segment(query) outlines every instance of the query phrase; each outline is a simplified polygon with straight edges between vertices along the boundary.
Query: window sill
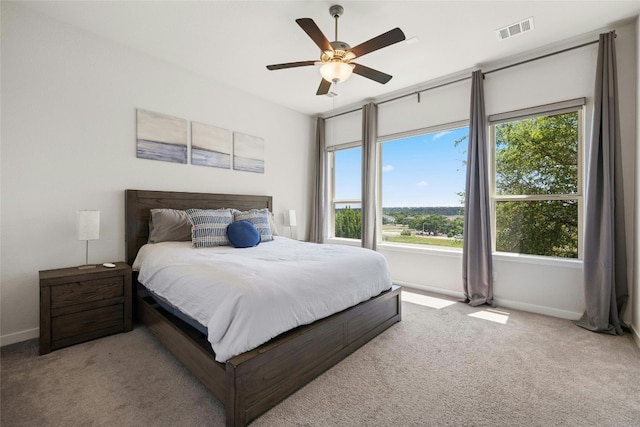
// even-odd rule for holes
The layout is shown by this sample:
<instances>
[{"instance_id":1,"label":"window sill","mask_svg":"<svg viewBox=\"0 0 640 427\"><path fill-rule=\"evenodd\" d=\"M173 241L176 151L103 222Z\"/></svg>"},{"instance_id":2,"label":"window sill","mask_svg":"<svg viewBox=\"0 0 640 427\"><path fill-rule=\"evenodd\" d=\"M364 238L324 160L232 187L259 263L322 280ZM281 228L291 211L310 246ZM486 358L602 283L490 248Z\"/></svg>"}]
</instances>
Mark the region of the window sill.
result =
<instances>
[{"instance_id":1,"label":"window sill","mask_svg":"<svg viewBox=\"0 0 640 427\"><path fill-rule=\"evenodd\" d=\"M441 256L445 256L462 257L462 249L448 248L444 247L411 245L399 243L380 242L377 246L379 250L387 251L411 253L430 254Z\"/></svg>"},{"instance_id":2,"label":"window sill","mask_svg":"<svg viewBox=\"0 0 640 427\"><path fill-rule=\"evenodd\" d=\"M582 269L583 265L583 261L578 259L560 258L530 255L499 252L493 252L493 261L503 261L526 264L537 265L541 265L561 267L567 268L568 267Z\"/></svg>"},{"instance_id":3,"label":"window sill","mask_svg":"<svg viewBox=\"0 0 640 427\"><path fill-rule=\"evenodd\" d=\"M326 239L326 243L332 244L336 244L361 247L361 240L352 239L344 238L340 238L332 237L334 238L330 238Z\"/></svg>"},{"instance_id":4,"label":"window sill","mask_svg":"<svg viewBox=\"0 0 640 427\"><path fill-rule=\"evenodd\" d=\"M516 263L532 265L542 265L569 268L574 268L581 269L583 266L583 260L558 258L500 252L493 252L492 256L494 261ZM458 249L440 248L432 246L424 246L410 245L397 243L379 242L377 246L379 252L389 252L410 253L426 255L457 257L462 258L462 250ZM329 238L326 243L353 246L361 246L360 240L340 238Z\"/></svg>"}]
</instances>

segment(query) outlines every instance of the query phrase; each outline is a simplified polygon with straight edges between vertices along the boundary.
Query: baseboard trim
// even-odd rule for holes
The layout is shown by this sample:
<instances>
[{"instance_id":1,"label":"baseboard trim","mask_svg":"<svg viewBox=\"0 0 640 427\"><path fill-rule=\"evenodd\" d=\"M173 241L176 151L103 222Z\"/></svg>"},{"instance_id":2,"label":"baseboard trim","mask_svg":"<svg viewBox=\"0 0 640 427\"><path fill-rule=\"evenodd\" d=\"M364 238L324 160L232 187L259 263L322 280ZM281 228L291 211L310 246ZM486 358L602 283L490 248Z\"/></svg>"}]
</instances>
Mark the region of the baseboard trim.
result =
<instances>
[{"instance_id":1,"label":"baseboard trim","mask_svg":"<svg viewBox=\"0 0 640 427\"><path fill-rule=\"evenodd\" d=\"M496 305L503 307L540 314L570 320L577 320L581 318L583 313L581 312L574 312L555 308L524 303L515 301L505 300L498 298L494 298Z\"/></svg>"},{"instance_id":2,"label":"baseboard trim","mask_svg":"<svg viewBox=\"0 0 640 427\"><path fill-rule=\"evenodd\" d=\"M406 282L401 281L393 280L393 283L399 285L403 287L411 288L424 291L431 292L452 297L454 298L461 299L465 297L463 292L454 291L441 288L433 287L417 284Z\"/></svg>"},{"instance_id":3,"label":"baseboard trim","mask_svg":"<svg viewBox=\"0 0 640 427\"><path fill-rule=\"evenodd\" d=\"M39 337L39 328L36 328L14 333L0 336L0 347L28 340Z\"/></svg>"},{"instance_id":4,"label":"baseboard trim","mask_svg":"<svg viewBox=\"0 0 640 427\"><path fill-rule=\"evenodd\" d=\"M502 299L500 298L494 298L494 302L500 307L513 309L540 314L570 320L577 320L583 315L581 313L549 307ZM408 288L412 288L416 289L448 296L460 299L464 298L464 293L457 291L405 282L394 280L394 283Z\"/></svg>"}]
</instances>

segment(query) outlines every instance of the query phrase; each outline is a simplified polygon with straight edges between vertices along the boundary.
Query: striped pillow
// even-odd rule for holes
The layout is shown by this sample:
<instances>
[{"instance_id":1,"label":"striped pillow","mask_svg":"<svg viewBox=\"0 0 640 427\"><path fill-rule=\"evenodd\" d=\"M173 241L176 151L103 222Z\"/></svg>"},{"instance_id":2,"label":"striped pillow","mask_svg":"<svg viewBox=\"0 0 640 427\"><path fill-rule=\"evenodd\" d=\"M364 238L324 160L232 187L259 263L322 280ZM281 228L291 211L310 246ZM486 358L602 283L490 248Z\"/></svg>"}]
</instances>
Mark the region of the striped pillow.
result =
<instances>
[{"instance_id":1,"label":"striped pillow","mask_svg":"<svg viewBox=\"0 0 640 427\"><path fill-rule=\"evenodd\" d=\"M246 220L251 222L258 230L261 236L261 242L272 241L273 239L273 235L270 224L270 211L266 208L261 209L254 209L246 211L233 210L234 221Z\"/></svg>"},{"instance_id":2,"label":"striped pillow","mask_svg":"<svg viewBox=\"0 0 640 427\"><path fill-rule=\"evenodd\" d=\"M230 245L226 232L227 226L233 222L233 216L229 209L208 210L196 209L186 209L186 213L192 225L192 247L197 248Z\"/></svg>"}]
</instances>

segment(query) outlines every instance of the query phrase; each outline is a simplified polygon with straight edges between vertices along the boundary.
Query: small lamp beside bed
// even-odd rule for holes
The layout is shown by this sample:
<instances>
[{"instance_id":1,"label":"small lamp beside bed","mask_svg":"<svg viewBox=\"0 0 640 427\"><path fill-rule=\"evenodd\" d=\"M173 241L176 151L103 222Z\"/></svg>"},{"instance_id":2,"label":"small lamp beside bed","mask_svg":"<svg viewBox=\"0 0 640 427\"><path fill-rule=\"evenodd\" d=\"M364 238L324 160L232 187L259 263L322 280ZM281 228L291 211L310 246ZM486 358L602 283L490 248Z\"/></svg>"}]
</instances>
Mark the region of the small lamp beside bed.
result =
<instances>
[{"instance_id":1,"label":"small lamp beside bed","mask_svg":"<svg viewBox=\"0 0 640 427\"><path fill-rule=\"evenodd\" d=\"M84 269L94 268L97 266L88 264L88 240L95 240L99 239L100 221L100 211L94 210L82 210L77 212L76 218L77 232L77 236L78 240L86 240L86 255L85 264L77 268Z\"/></svg>"},{"instance_id":2,"label":"small lamp beside bed","mask_svg":"<svg viewBox=\"0 0 640 427\"><path fill-rule=\"evenodd\" d=\"M293 240L293 237L294 239L292 229L297 225L296 216L296 211L292 209L291 208L288 212L288 223L290 230L290 235Z\"/></svg>"}]
</instances>

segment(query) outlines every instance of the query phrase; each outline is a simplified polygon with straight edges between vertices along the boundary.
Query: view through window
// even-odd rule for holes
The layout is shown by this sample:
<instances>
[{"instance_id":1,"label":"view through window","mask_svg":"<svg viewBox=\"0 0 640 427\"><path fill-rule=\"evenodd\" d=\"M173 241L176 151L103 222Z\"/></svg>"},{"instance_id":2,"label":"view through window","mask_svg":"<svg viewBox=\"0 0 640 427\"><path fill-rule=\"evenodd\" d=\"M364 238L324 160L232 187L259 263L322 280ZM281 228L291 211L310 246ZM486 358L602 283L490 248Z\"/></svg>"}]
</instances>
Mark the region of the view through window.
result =
<instances>
[{"instance_id":1,"label":"view through window","mask_svg":"<svg viewBox=\"0 0 640 427\"><path fill-rule=\"evenodd\" d=\"M333 152L331 158L333 173L333 208L334 228L333 236L341 238L361 239L361 167L362 147L354 147L352 148L340 149Z\"/></svg>"},{"instance_id":2,"label":"view through window","mask_svg":"<svg viewBox=\"0 0 640 427\"><path fill-rule=\"evenodd\" d=\"M442 246L462 249L464 204L468 127L462 127L382 142L381 153L382 225L382 241L395 243Z\"/></svg>"},{"instance_id":3,"label":"view through window","mask_svg":"<svg viewBox=\"0 0 640 427\"><path fill-rule=\"evenodd\" d=\"M496 251L568 258L579 258L579 222L582 198L580 184L581 109L561 114L543 115L492 125L495 151L494 197L495 247Z\"/></svg>"},{"instance_id":4,"label":"view through window","mask_svg":"<svg viewBox=\"0 0 640 427\"><path fill-rule=\"evenodd\" d=\"M495 251L567 258L579 258L582 210L581 174L582 106L548 113L538 111L529 117L513 119L507 118L491 125L492 153L492 214ZM391 243L463 248L464 200L468 138L468 127L456 127L380 142L381 241ZM361 239L361 147L336 148L331 154L332 173L333 237Z\"/></svg>"}]
</instances>

